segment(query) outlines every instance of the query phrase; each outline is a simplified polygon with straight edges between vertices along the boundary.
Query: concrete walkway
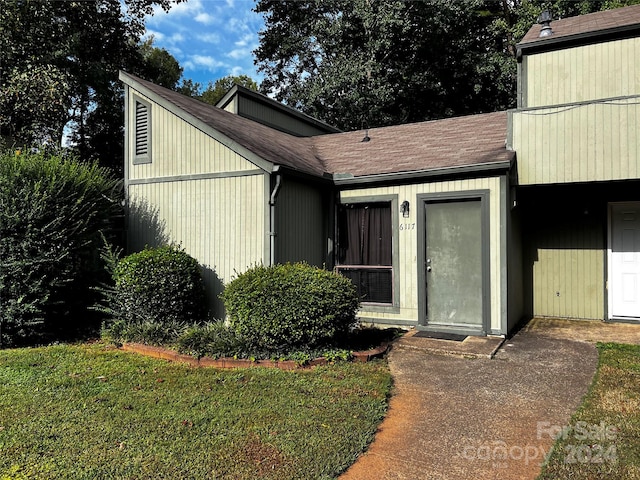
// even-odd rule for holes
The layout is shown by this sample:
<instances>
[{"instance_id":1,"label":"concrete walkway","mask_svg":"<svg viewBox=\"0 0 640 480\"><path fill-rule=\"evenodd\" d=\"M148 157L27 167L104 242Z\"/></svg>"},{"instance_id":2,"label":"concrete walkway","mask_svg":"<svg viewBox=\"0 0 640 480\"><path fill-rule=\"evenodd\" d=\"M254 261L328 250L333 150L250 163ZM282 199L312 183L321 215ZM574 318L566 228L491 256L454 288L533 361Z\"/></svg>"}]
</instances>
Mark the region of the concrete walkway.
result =
<instances>
[{"instance_id":1,"label":"concrete walkway","mask_svg":"<svg viewBox=\"0 0 640 480\"><path fill-rule=\"evenodd\" d=\"M597 352L593 341L618 341L624 343L640 343L640 325L558 320L533 320L512 338L504 342L492 359L483 353L492 349L474 339L482 355L469 355L469 345L443 340L444 355L434 354L434 340L408 337L397 342L388 357L395 384L394 395L390 402L389 411L368 451L342 476L340 480L443 479L535 479L540 470L540 465L552 445L554 428L566 426L590 385L597 365ZM421 349L418 340L424 340L425 348ZM461 356L455 356L456 349L460 350Z\"/></svg>"}]
</instances>

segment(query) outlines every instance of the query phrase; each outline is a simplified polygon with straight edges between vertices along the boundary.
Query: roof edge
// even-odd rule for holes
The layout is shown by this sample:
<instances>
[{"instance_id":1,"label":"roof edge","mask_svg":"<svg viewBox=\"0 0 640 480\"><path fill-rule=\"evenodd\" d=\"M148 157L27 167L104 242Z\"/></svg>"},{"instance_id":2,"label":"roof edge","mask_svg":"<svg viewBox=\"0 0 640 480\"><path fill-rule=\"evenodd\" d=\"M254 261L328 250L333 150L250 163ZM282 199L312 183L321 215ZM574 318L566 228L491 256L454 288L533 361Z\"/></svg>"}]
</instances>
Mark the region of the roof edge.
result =
<instances>
[{"instance_id":1,"label":"roof edge","mask_svg":"<svg viewBox=\"0 0 640 480\"><path fill-rule=\"evenodd\" d=\"M236 93L245 95L263 104L274 108L286 114L290 115L326 130L331 130L327 133L342 133L342 130L314 117L279 102L259 92L250 89L238 84L235 84L215 106L224 109L228 104Z\"/></svg>"},{"instance_id":2,"label":"roof edge","mask_svg":"<svg viewBox=\"0 0 640 480\"><path fill-rule=\"evenodd\" d=\"M266 160L239 144L235 141L197 118L180 107L151 91L146 87L138 82L135 77L120 69L119 74L119 80L135 90L139 91L159 105L213 138L268 173L272 171L274 164Z\"/></svg>"},{"instance_id":3,"label":"roof edge","mask_svg":"<svg viewBox=\"0 0 640 480\"><path fill-rule=\"evenodd\" d=\"M230 102L233 97L238 90L238 84L234 84L225 94L215 105L217 108L226 109L226 107Z\"/></svg>"},{"instance_id":4,"label":"roof edge","mask_svg":"<svg viewBox=\"0 0 640 480\"><path fill-rule=\"evenodd\" d=\"M428 177L435 177L467 174L472 173L506 171L512 167L515 161L515 153L510 151L512 159L496 162L487 162L470 165L457 166L404 172L391 173L356 176L346 173L335 173L332 175L333 183L337 186L357 185L367 183L373 183L393 181L410 180Z\"/></svg>"},{"instance_id":5,"label":"roof edge","mask_svg":"<svg viewBox=\"0 0 640 480\"><path fill-rule=\"evenodd\" d=\"M528 42L516 44L518 58L525 54L541 53L571 47L587 45L607 41L632 38L640 34L640 24L632 24L569 35L544 37L539 40L533 40Z\"/></svg>"}]
</instances>

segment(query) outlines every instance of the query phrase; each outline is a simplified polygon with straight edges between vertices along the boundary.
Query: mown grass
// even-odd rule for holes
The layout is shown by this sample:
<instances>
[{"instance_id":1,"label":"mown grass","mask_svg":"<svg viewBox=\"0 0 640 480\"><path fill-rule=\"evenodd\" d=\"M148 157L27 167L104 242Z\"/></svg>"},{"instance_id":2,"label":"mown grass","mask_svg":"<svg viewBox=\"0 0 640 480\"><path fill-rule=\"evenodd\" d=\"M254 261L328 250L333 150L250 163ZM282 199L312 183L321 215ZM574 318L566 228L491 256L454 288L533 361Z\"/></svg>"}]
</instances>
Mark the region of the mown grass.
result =
<instances>
[{"instance_id":1,"label":"mown grass","mask_svg":"<svg viewBox=\"0 0 640 480\"><path fill-rule=\"evenodd\" d=\"M573 417L570 424L573 429L568 431L557 440L547 464L538 479L543 480L584 479L631 480L640 479L640 346L607 343L598 345L599 361L597 372L592 385L581 406Z\"/></svg>"},{"instance_id":2,"label":"mown grass","mask_svg":"<svg viewBox=\"0 0 640 480\"><path fill-rule=\"evenodd\" d=\"M0 479L44 478L265 479L332 479L349 466L372 439L377 426L385 414L391 379L385 362L341 363L306 371L291 372L258 368L226 371L211 369L196 369L126 353L101 343L0 351Z\"/></svg>"}]
</instances>

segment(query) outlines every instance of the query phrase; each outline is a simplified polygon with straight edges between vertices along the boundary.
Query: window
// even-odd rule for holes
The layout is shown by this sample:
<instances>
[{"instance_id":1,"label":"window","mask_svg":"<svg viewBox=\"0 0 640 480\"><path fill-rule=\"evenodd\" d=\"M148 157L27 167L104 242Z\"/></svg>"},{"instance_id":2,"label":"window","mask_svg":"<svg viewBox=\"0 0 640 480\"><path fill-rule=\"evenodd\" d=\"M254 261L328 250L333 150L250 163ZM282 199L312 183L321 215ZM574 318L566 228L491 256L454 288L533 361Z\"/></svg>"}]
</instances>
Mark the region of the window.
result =
<instances>
[{"instance_id":1,"label":"window","mask_svg":"<svg viewBox=\"0 0 640 480\"><path fill-rule=\"evenodd\" d=\"M151 106L146 102L135 100L135 128L134 151L134 164L149 163L151 162Z\"/></svg>"},{"instance_id":2,"label":"window","mask_svg":"<svg viewBox=\"0 0 640 480\"><path fill-rule=\"evenodd\" d=\"M339 214L338 237L339 245L337 270L345 276L351 279L356 286L360 297L364 303L393 304L392 227L392 213L391 202L368 203L344 204L340 206Z\"/></svg>"}]
</instances>

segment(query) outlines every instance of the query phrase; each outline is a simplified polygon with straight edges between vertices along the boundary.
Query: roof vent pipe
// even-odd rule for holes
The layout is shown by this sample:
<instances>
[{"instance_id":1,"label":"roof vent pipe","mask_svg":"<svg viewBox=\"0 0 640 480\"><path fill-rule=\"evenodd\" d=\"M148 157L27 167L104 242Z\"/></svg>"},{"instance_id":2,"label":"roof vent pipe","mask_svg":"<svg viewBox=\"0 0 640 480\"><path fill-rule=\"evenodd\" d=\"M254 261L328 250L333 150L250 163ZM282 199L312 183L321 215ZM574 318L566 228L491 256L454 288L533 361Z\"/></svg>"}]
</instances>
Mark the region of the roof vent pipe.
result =
<instances>
[{"instance_id":1,"label":"roof vent pipe","mask_svg":"<svg viewBox=\"0 0 640 480\"><path fill-rule=\"evenodd\" d=\"M538 37L546 37L552 35L553 33L552 29L550 25L552 18L550 13L547 9L538 16L537 22L542 26Z\"/></svg>"}]
</instances>

